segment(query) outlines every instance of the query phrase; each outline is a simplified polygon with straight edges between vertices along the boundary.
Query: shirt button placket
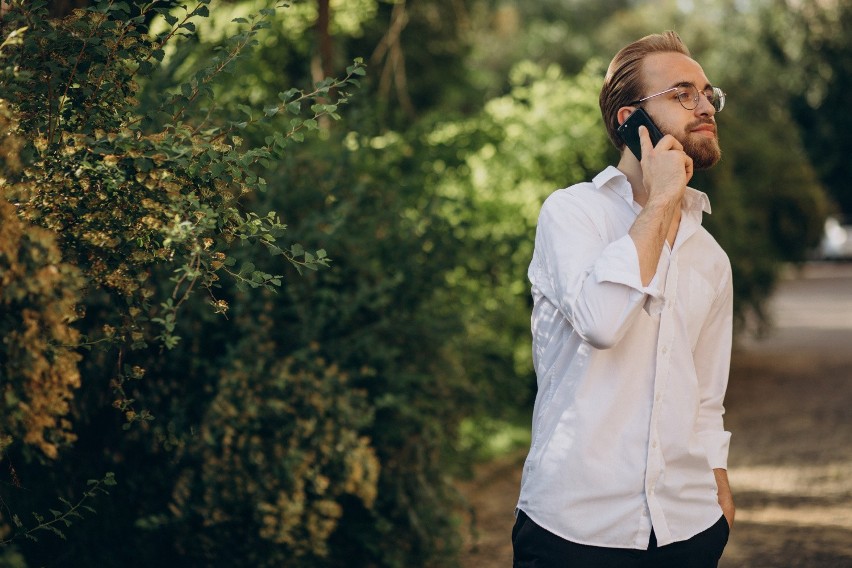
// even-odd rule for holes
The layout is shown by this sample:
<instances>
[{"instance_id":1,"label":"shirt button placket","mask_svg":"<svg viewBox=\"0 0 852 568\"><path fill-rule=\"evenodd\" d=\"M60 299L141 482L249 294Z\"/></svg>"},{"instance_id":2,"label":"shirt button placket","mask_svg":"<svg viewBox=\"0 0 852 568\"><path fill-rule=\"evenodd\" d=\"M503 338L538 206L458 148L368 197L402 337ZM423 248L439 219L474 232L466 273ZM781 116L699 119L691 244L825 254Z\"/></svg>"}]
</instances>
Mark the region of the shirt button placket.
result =
<instances>
[{"instance_id":1,"label":"shirt button placket","mask_svg":"<svg viewBox=\"0 0 852 568\"><path fill-rule=\"evenodd\" d=\"M662 400L668 378L670 351L673 339L674 327L674 299L676 295L678 278L677 255L671 254L669 268L666 278L666 292L667 300L661 315L658 342L659 347L656 378L654 387L647 469L646 470L646 495L652 519L657 514L663 514L660 508L656 492L656 485L661 475L664 462L659 440L659 423L661 415Z\"/></svg>"}]
</instances>

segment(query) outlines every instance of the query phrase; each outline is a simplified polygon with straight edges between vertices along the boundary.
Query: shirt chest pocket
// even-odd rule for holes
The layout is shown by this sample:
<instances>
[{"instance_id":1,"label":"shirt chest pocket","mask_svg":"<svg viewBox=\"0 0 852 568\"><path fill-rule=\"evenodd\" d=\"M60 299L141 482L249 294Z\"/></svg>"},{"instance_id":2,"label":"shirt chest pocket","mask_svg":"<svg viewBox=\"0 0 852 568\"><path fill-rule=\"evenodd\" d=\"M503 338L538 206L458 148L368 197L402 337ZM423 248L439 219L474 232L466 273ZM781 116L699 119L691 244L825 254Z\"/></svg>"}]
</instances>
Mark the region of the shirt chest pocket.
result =
<instances>
[{"instance_id":1,"label":"shirt chest pocket","mask_svg":"<svg viewBox=\"0 0 852 568\"><path fill-rule=\"evenodd\" d=\"M714 289L706 279L697 270L689 270L688 287L684 295L686 302L685 317L691 348L695 349L698 339L715 297Z\"/></svg>"}]
</instances>

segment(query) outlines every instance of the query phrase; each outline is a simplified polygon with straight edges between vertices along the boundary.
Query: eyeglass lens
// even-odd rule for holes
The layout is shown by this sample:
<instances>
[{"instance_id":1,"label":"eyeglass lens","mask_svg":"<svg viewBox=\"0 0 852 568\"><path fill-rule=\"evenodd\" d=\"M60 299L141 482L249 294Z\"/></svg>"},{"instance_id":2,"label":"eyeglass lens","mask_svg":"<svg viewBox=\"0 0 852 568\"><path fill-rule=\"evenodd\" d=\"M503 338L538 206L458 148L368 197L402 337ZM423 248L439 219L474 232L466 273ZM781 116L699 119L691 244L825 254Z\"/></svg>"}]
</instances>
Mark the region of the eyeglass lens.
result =
<instances>
[{"instance_id":1,"label":"eyeglass lens","mask_svg":"<svg viewBox=\"0 0 852 568\"><path fill-rule=\"evenodd\" d=\"M689 85L681 88L678 92L678 100L685 109L692 110L698 106L699 100L699 91L695 85ZM724 108L725 100L725 94L719 87L709 87L702 92L718 113Z\"/></svg>"}]
</instances>

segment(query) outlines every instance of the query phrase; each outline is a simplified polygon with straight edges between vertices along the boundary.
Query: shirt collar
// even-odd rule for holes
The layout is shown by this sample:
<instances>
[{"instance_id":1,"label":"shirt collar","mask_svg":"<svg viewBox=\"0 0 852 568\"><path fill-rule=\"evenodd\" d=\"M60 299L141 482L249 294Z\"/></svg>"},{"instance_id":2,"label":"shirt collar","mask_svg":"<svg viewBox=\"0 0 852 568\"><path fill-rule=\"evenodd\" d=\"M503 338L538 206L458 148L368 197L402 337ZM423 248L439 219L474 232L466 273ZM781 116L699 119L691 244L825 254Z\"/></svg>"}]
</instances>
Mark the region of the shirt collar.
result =
<instances>
[{"instance_id":1,"label":"shirt collar","mask_svg":"<svg viewBox=\"0 0 852 568\"><path fill-rule=\"evenodd\" d=\"M614 166L609 166L593 178L593 183L598 189L602 189L607 186L631 205L633 202L633 196L631 187L627 180L626 175ZM703 192L687 187L684 202L684 209L691 211L699 211L710 214L711 210L710 202L708 196ZM618 178L622 178L623 183L610 183Z\"/></svg>"},{"instance_id":2,"label":"shirt collar","mask_svg":"<svg viewBox=\"0 0 852 568\"><path fill-rule=\"evenodd\" d=\"M633 196L631 187L627 180L626 175L614 166L609 166L593 178L593 183L599 190L608 187L622 198L629 204L633 204ZM619 177L622 181L618 183L611 183Z\"/></svg>"}]
</instances>

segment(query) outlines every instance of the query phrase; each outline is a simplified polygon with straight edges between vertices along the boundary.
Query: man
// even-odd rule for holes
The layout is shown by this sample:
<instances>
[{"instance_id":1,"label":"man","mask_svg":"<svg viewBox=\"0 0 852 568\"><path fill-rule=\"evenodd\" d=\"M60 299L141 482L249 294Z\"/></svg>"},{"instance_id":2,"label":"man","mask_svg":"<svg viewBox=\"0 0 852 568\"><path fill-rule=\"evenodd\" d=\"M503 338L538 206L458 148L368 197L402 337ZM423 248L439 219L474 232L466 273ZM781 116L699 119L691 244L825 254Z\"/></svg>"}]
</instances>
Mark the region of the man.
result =
<instances>
[{"instance_id":1,"label":"man","mask_svg":"<svg viewBox=\"0 0 852 568\"><path fill-rule=\"evenodd\" d=\"M513 539L515 567L709 568L717 566L733 522L734 506L726 474L729 433L724 431L722 415L729 368L732 331L732 285L729 259L701 224L702 213L711 211L706 195L686 186L696 168L709 168L721 158L714 115L724 106L724 93L712 85L676 33L648 36L620 50L609 66L599 101L609 137L621 151L620 162L597 175L594 180L554 192L542 206L529 274L534 302L532 317L533 352L538 388L534 409L531 450L525 463ZM641 163L625 145L615 130L639 107L646 111L665 136L654 147L645 127L640 127Z\"/></svg>"}]
</instances>

